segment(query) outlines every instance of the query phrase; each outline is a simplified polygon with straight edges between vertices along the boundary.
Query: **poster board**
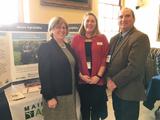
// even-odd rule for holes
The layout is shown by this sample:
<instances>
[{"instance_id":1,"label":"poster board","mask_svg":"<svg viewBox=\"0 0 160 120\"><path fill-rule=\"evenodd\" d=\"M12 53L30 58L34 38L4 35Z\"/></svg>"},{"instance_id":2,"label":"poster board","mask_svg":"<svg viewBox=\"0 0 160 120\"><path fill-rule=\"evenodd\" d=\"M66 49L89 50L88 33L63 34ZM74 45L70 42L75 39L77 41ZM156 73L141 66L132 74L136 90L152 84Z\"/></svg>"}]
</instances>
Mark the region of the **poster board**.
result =
<instances>
[{"instance_id":1,"label":"poster board","mask_svg":"<svg viewBox=\"0 0 160 120\"><path fill-rule=\"evenodd\" d=\"M48 24L44 24L24 23L18 23L16 24L0 26L0 88L12 83L28 80L35 79L39 78L38 73L38 66L37 61L38 63L38 58L37 54L40 44L49 40L48 29ZM66 37L69 43L72 37L72 36L78 32L80 25L81 24L69 24L69 33Z\"/></svg>"},{"instance_id":2,"label":"poster board","mask_svg":"<svg viewBox=\"0 0 160 120\"><path fill-rule=\"evenodd\" d=\"M47 28L47 24L32 24L22 23L18 23L16 24L0 26L0 74L0 88L12 82L37 78L38 78L38 70L37 59L38 61L37 51L40 44L48 39Z\"/></svg>"}]
</instances>

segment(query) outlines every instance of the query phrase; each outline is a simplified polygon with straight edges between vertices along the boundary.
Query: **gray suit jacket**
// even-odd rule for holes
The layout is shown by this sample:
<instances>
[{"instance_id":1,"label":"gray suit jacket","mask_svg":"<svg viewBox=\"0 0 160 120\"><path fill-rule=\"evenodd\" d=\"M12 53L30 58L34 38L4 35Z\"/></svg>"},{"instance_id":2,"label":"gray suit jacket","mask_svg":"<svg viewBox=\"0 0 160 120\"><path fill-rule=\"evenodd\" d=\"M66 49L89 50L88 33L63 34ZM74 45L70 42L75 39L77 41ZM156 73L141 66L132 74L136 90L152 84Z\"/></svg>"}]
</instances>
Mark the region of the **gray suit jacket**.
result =
<instances>
[{"instance_id":1,"label":"gray suit jacket","mask_svg":"<svg viewBox=\"0 0 160 120\"><path fill-rule=\"evenodd\" d=\"M147 35L137 30L135 29L137 28L132 28L119 46L115 47L120 34L115 35L111 40L110 43L111 50L113 50L112 56L111 57L111 61L108 67L108 76L116 83L117 87L115 91L115 92L121 99L135 101L145 100L146 96L145 94L144 81L145 63L150 50L150 46L149 39ZM114 47L114 51L113 49Z\"/></svg>"}]
</instances>

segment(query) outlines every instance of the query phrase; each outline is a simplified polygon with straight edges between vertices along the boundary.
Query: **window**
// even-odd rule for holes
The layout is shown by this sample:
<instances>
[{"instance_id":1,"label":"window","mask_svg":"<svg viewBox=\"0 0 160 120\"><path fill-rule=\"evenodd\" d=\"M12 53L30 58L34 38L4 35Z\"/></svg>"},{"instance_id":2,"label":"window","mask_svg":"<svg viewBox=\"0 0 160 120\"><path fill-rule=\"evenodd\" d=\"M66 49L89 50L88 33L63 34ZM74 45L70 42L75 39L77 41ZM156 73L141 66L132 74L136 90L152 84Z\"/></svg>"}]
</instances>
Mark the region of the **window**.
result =
<instances>
[{"instance_id":1,"label":"window","mask_svg":"<svg viewBox=\"0 0 160 120\"><path fill-rule=\"evenodd\" d=\"M117 33L118 33L119 29L118 22L118 13L120 9L120 0L99 0L98 7L99 8L98 11L99 26L101 33L105 34L107 36L108 40Z\"/></svg>"},{"instance_id":2,"label":"window","mask_svg":"<svg viewBox=\"0 0 160 120\"><path fill-rule=\"evenodd\" d=\"M18 13L19 9L18 4L18 0L1 0L0 3L0 13L1 17L0 20L0 24L9 24L13 23L18 22Z\"/></svg>"}]
</instances>

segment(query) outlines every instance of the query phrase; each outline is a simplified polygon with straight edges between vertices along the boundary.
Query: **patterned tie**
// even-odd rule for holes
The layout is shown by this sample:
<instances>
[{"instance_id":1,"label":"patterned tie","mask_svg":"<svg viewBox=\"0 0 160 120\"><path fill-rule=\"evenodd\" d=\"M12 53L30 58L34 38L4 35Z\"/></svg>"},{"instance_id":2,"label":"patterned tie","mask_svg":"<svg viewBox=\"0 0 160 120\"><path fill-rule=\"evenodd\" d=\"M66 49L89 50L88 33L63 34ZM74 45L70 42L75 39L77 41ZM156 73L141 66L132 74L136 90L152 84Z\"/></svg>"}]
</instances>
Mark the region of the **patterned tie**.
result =
<instances>
[{"instance_id":1,"label":"patterned tie","mask_svg":"<svg viewBox=\"0 0 160 120\"><path fill-rule=\"evenodd\" d=\"M117 41L116 47L117 46L123 41L123 37L124 36L120 35Z\"/></svg>"},{"instance_id":2,"label":"patterned tie","mask_svg":"<svg viewBox=\"0 0 160 120\"><path fill-rule=\"evenodd\" d=\"M120 34L118 38L116 43L112 46L109 52L109 55L112 55L117 47L123 40L123 36Z\"/></svg>"}]
</instances>

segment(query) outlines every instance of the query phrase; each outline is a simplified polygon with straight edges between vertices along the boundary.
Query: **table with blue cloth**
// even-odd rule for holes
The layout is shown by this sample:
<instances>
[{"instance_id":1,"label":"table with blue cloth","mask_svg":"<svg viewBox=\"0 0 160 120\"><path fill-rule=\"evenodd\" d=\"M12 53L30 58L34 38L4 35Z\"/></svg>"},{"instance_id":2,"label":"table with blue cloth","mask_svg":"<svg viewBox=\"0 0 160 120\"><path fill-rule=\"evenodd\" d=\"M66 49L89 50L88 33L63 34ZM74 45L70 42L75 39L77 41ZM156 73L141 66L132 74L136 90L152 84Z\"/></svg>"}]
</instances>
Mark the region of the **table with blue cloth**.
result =
<instances>
[{"instance_id":1,"label":"table with blue cloth","mask_svg":"<svg viewBox=\"0 0 160 120\"><path fill-rule=\"evenodd\" d=\"M160 75L159 75L152 77L152 79L149 84L147 91L147 99L148 100L144 101L143 105L149 109L152 110L154 107L155 102L158 100L160 100Z\"/></svg>"}]
</instances>

